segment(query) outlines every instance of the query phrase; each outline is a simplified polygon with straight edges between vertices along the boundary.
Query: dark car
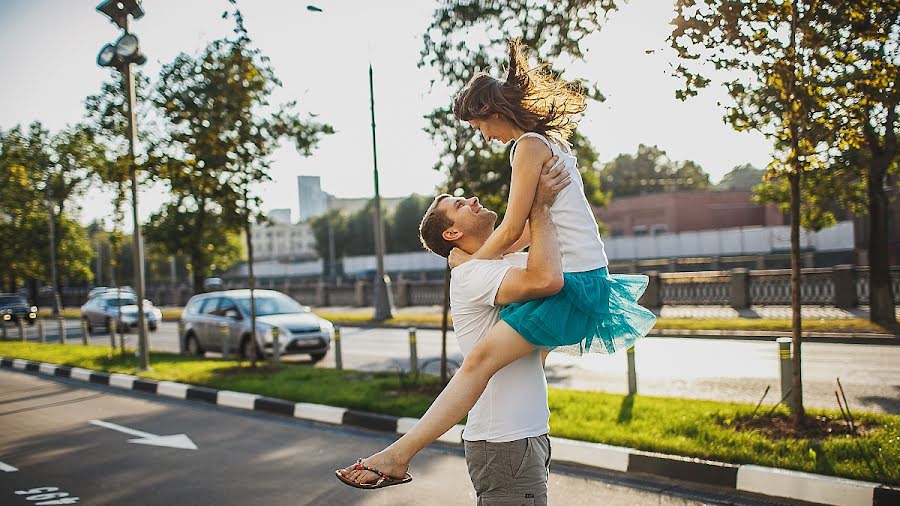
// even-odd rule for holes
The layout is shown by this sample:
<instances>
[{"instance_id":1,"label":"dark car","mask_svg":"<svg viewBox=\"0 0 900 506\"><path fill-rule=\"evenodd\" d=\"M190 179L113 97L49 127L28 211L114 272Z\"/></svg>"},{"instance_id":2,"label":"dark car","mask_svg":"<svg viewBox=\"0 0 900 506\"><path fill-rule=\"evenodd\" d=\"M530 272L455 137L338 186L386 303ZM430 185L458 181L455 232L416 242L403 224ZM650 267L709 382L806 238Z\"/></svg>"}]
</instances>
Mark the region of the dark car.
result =
<instances>
[{"instance_id":1,"label":"dark car","mask_svg":"<svg viewBox=\"0 0 900 506\"><path fill-rule=\"evenodd\" d=\"M0 313L4 322L12 322L27 321L30 325L35 323L37 315L37 307L30 305L24 297L14 294L0 294Z\"/></svg>"}]
</instances>

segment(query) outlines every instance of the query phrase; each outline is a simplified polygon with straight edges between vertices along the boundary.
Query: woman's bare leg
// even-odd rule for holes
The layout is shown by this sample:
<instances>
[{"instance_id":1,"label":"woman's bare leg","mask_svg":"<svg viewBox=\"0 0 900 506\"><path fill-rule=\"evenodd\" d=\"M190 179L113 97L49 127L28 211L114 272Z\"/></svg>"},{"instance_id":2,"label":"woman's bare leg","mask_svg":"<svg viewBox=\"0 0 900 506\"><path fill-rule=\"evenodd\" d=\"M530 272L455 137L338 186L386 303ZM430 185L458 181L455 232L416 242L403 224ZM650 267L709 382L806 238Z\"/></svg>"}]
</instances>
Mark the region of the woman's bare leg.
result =
<instances>
[{"instance_id":1,"label":"woman's bare leg","mask_svg":"<svg viewBox=\"0 0 900 506\"><path fill-rule=\"evenodd\" d=\"M421 419L411 430L385 449L363 461L364 465L378 469L389 476L400 478L404 476L411 460L416 454L446 432L462 419L475 404L485 389L490 378L499 370L536 349L505 322L500 321L488 332L468 355L458 371ZM372 472L355 470L351 466L344 469L343 475L360 483L377 482L378 476Z\"/></svg>"}]
</instances>

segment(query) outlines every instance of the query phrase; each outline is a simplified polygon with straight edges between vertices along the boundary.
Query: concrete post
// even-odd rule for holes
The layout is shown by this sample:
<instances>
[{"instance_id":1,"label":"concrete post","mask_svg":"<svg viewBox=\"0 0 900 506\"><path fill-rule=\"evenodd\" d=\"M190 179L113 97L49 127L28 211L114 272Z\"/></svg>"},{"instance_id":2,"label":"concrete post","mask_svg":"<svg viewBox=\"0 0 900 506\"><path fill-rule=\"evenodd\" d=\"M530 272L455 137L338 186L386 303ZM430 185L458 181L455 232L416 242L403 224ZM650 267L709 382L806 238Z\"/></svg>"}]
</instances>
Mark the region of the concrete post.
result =
<instances>
[{"instance_id":1,"label":"concrete post","mask_svg":"<svg viewBox=\"0 0 900 506\"><path fill-rule=\"evenodd\" d=\"M220 327L221 346L222 354L223 358L230 358L230 326L226 323L222 323L218 326Z\"/></svg>"},{"instance_id":2,"label":"concrete post","mask_svg":"<svg viewBox=\"0 0 900 506\"><path fill-rule=\"evenodd\" d=\"M410 372L416 376L418 376L417 342L416 335L417 329L414 327L410 327L408 330L409 337L410 357Z\"/></svg>"},{"instance_id":3,"label":"concrete post","mask_svg":"<svg viewBox=\"0 0 900 506\"><path fill-rule=\"evenodd\" d=\"M273 344L273 356L274 362L276 366L280 366L280 338L279 340L280 332L279 327L276 326L272 328Z\"/></svg>"},{"instance_id":4,"label":"concrete post","mask_svg":"<svg viewBox=\"0 0 900 506\"><path fill-rule=\"evenodd\" d=\"M765 256L761 255L757 255L755 259L755 268L758 270L766 270Z\"/></svg>"},{"instance_id":5,"label":"concrete post","mask_svg":"<svg viewBox=\"0 0 900 506\"><path fill-rule=\"evenodd\" d=\"M802 268L811 268L815 267L815 252L806 252L801 254Z\"/></svg>"},{"instance_id":6,"label":"concrete post","mask_svg":"<svg viewBox=\"0 0 900 506\"><path fill-rule=\"evenodd\" d=\"M82 344L86 346L87 345L89 344L88 336L89 336L88 328L88 324L86 320L81 320L81 322Z\"/></svg>"},{"instance_id":7,"label":"concrete post","mask_svg":"<svg viewBox=\"0 0 900 506\"><path fill-rule=\"evenodd\" d=\"M732 308L737 309L745 309L751 307L750 286L750 275L748 270L744 268L735 268L730 271L730 290L729 303Z\"/></svg>"},{"instance_id":8,"label":"concrete post","mask_svg":"<svg viewBox=\"0 0 900 506\"><path fill-rule=\"evenodd\" d=\"M857 307L858 303L856 284L857 281L855 267L852 265L836 265L832 272L832 276L834 288L834 305L839 308L844 309L852 309Z\"/></svg>"},{"instance_id":9,"label":"concrete post","mask_svg":"<svg viewBox=\"0 0 900 506\"><path fill-rule=\"evenodd\" d=\"M340 326L334 325L334 337L335 359L335 367L338 371L342 369L341 339L341 330Z\"/></svg>"},{"instance_id":10,"label":"concrete post","mask_svg":"<svg viewBox=\"0 0 900 506\"><path fill-rule=\"evenodd\" d=\"M635 349L633 345L631 348L628 348L626 353L627 359L627 368L628 390L628 395L634 395L638 393L637 384L637 380L635 358Z\"/></svg>"},{"instance_id":11,"label":"concrete post","mask_svg":"<svg viewBox=\"0 0 900 506\"><path fill-rule=\"evenodd\" d=\"M329 296L329 287L325 282L321 281L316 284L316 304L320 307L326 307L330 305Z\"/></svg>"},{"instance_id":12,"label":"concrete post","mask_svg":"<svg viewBox=\"0 0 900 506\"><path fill-rule=\"evenodd\" d=\"M398 281L397 286L396 298L395 303L396 307L406 307L410 305L410 282L402 278Z\"/></svg>"},{"instance_id":13,"label":"concrete post","mask_svg":"<svg viewBox=\"0 0 900 506\"><path fill-rule=\"evenodd\" d=\"M648 271L646 274L649 279L647 288L639 300L639 302L642 306L653 309L657 309L662 307L661 286L660 276L658 271Z\"/></svg>"},{"instance_id":14,"label":"concrete post","mask_svg":"<svg viewBox=\"0 0 900 506\"><path fill-rule=\"evenodd\" d=\"M20 318L18 321L18 325L19 335L21 341L24 342L26 341L25 325L24 320Z\"/></svg>"},{"instance_id":15,"label":"concrete post","mask_svg":"<svg viewBox=\"0 0 900 506\"><path fill-rule=\"evenodd\" d=\"M44 322L42 318L37 320L39 342L41 343L45 343L46 339L44 327Z\"/></svg>"},{"instance_id":16,"label":"concrete post","mask_svg":"<svg viewBox=\"0 0 900 506\"><path fill-rule=\"evenodd\" d=\"M355 284L354 299L354 305L357 307L365 307L365 291L367 288L367 283L363 280L357 280Z\"/></svg>"},{"instance_id":17,"label":"concrete post","mask_svg":"<svg viewBox=\"0 0 900 506\"><path fill-rule=\"evenodd\" d=\"M7 324L5 323L8 322L4 319L0 321L0 328L2 328L2 336L3 340L7 340L8 338Z\"/></svg>"},{"instance_id":18,"label":"concrete post","mask_svg":"<svg viewBox=\"0 0 900 506\"><path fill-rule=\"evenodd\" d=\"M793 406L793 396L791 395L793 370L792 355L792 338L788 337L781 337L777 339L780 369L780 373L781 395L791 412L795 412L795 406Z\"/></svg>"},{"instance_id":19,"label":"concrete post","mask_svg":"<svg viewBox=\"0 0 900 506\"><path fill-rule=\"evenodd\" d=\"M67 344L66 330L65 326L65 322L64 318L60 317L57 319L58 325L58 329L60 341L61 344Z\"/></svg>"},{"instance_id":20,"label":"concrete post","mask_svg":"<svg viewBox=\"0 0 900 506\"><path fill-rule=\"evenodd\" d=\"M107 328L110 340L111 350L115 350L116 346L115 337L116 333L116 329L115 320L111 317L107 319Z\"/></svg>"},{"instance_id":21,"label":"concrete post","mask_svg":"<svg viewBox=\"0 0 900 506\"><path fill-rule=\"evenodd\" d=\"M187 353L186 346L186 342L184 328L184 323L180 318L177 324L177 332L178 332L177 336L179 344L179 353L183 355Z\"/></svg>"}]
</instances>

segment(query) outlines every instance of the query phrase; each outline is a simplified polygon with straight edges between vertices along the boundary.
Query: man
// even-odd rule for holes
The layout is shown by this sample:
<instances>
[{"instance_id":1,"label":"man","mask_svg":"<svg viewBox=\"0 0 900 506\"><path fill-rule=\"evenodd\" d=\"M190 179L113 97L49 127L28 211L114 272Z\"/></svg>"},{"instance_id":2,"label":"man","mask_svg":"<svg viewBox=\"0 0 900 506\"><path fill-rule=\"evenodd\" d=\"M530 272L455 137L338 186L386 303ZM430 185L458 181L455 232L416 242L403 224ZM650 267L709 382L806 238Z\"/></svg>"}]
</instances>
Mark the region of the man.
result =
<instances>
[{"instance_id":1,"label":"man","mask_svg":"<svg viewBox=\"0 0 900 506\"><path fill-rule=\"evenodd\" d=\"M544 354L537 350L497 371L469 414L463 436L467 466L480 506L513 504L546 505L550 454L547 384L543 369ZM499 319L499 306L553 295L562 288L561 262L556 233L550 218L549 209L559 191L571 182L560 167L551 169L558 160L554 156L545 164L529 218L531 244L529 254L511 254L495 260L470 260L452 270L450 297L455 333L464 357ZM497 214L481 206L477 197L465 199L440 194L426 212L420 227L420 238L427 249L447 258L454 247L470 255L478 250L494 230Z\"/></svg>"}]
</instances>

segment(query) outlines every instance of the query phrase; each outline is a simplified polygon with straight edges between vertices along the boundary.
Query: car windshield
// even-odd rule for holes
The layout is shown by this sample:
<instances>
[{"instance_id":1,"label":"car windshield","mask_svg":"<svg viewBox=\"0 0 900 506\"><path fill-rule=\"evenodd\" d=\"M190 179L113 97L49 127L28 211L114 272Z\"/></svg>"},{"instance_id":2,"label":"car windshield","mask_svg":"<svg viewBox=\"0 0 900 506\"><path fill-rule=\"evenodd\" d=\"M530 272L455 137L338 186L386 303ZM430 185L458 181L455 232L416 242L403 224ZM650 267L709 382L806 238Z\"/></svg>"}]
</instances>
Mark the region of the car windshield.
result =
<instances>
[{"instance_id":1,"label":"car windshield","mask_svg":"<svg viewBox=\"0 0 900 506\"><path fill-rule=\"evenodd\" d=\"M303 313L307 312L307 309L294 300L286 296L277 297L269 296L256 296L255 300L256 316L262 316L280 314ZM246 314L250 314L250 301L249 296L245 298L235 298L235 300Z\"/></svg>"},{"instance_id":2,"label":"car windshield","mask_svg":"<svg viewBox=\"0 0 900 506\"><path fill-rule=\"evenodd\" d=\"M136 305L138 301L134 298L119 298L117 299L106 299L106 304L110 307L115 307L131 305Z\"/></svg>"},{"instance_id":3,"label":"car windshield","mask_svg":"<svg viewBox=\"0 0 900 506\"><path fill-rule=\"evenodd\" d=\"M6 305L11 304L25 304L25 300L21 297L17 296L0 296L0 304Z\"/></svg>"}]
</instances>

